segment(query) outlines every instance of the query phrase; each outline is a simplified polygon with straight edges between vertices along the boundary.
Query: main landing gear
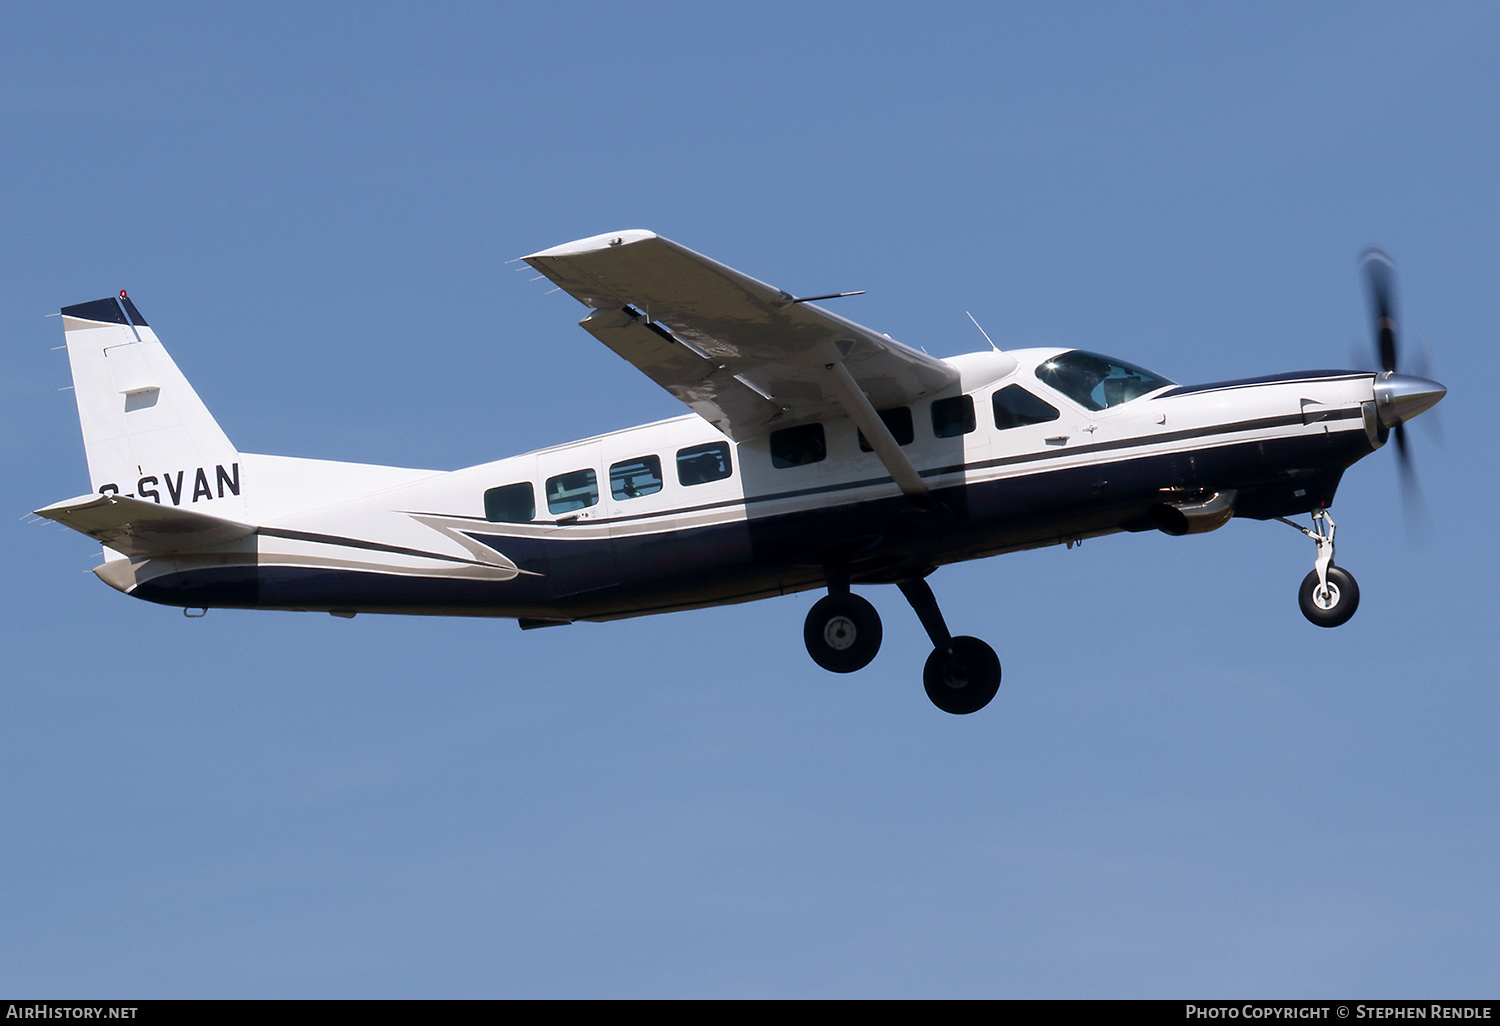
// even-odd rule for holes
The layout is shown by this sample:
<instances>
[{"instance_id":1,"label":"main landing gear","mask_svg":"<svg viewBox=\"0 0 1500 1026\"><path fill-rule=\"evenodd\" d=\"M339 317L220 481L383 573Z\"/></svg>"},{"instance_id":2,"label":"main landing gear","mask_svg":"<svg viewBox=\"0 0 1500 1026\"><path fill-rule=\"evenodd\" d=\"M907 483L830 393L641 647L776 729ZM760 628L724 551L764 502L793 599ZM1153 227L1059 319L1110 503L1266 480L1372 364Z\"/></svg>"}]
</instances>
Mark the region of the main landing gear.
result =
<instances>
[{"instance_id":1,"label":"main landing gear","mask_svg":"<svg viewBox=\"0 0 1500 1026\"><path fill-rule=\"evenodd\" d=\"M819 666L832 672L847 673L861 669L874 659L881 644L883 631L879 614L870 602L849 592L846 579L840 592L830 586L830 594L817 602L809 612L804 625L804 639L808 652Z\"/></svg>"},{"instance_id":2,"label":"main landing gear","mask_svg":"<svg viewBox=\"0 0 1500 1026\"><path fill-rule=\"evenodd\" d=\"M951 635L929 585L922 578L901 581L898 586L913 607L934 646L923 670L924 685L929 698L939 709L952 714L969 714L985 707L996 694L1001 680L1001 665L993 649L979 638ZM878 652L883 634L879 614L869 602L849 591L847 577L829 574L829 594L812 607L804 624L804 639L810 656L822 667L833 672L852 672L866 666Z\"/></svg>"},{"instance_id":3,"label":"main landing gear","mask_svg":"<svg viewBox=\"0 0 1500 1026\"><path fill-rule=\"evenodd\" d=\"M1313 527L1312 531L1282 517L1275 518L1292 526L1316 543L1315 568L1303 580L1299 589L1299 605L1305 617L1315 625L1330 628L1340 626L1349 620L1357 610L1360 596L1357 583L1352 575L1342 568L1333 565L1335 524L1325 509L1312 512Z\"/></svg>"}]
</instances>

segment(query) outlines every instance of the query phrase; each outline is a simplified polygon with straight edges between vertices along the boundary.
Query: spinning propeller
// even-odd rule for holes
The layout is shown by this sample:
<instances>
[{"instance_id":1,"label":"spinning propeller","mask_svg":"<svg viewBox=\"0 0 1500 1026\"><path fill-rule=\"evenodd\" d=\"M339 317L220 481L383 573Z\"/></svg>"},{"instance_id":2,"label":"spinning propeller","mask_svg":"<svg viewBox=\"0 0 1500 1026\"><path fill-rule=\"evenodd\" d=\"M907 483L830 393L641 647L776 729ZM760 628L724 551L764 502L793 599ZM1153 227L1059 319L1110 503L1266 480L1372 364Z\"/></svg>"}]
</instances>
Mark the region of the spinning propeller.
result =
<instances>
[{"instance_id":1,"label":"spinning propeller","mask_svg":"<svg viewBox=\"0 0 1500 1026\"><path fill-rule=\"evenodd\" d=\"M1376 376L1374 390L1377 410L1381 427L1393 431L1396 443L1398 466L1405 494L1411 499L1420 502L1411 454L1407 443L1404 422L1433 406L1447 394L1445 387L1427 377L1427 359L1420 359L1420 375L1398 372L1400 346L1395 307L1394 265L1388 253L1378 246L1368 246L1361 257L1373 310L1376 352L1383 372Z\"/></svg>"}]
</instances>

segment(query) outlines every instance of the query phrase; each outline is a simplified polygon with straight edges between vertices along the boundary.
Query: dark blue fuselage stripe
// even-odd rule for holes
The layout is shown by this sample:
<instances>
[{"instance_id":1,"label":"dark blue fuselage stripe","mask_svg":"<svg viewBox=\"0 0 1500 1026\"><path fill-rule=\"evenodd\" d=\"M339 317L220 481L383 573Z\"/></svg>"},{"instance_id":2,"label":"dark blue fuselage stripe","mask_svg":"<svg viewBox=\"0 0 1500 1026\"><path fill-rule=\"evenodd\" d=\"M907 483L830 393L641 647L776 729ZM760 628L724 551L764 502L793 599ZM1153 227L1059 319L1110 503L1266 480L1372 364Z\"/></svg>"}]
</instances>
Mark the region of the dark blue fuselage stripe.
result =
<instances>
[{"instance_id":1,"label":"dark blue fuselage stripe","mask_svg":"<svg viewBox=\"0 0 1500 1026\"><path fill-rule=\"evenodd\" d=\"M133 594L177 606L250 606L311 609L342 608L518 617L611 618L811 587L821 579L823 560L841 548L857 553L853 576L860 581L890 580L924 567L1117 530L1147 529L1149 507L1162 501L1162 489L1242 489L1235 512L1250 517L1288 516L1330 504L1344 468L1371 451L1362 431L1245 442L1191 453L1145 455L1109 463L1064 468L939 490L940 512L922 515L903 496L616 539L575 539L562 532L548 539L475 536L533 574L506 581L437 578L314 567L215 567L184 571L143 582Z\"/></svg>"},{"instance_id":2,"label":"dark blue fuselage stripe","mask_svg":"<svg viewBox=\"0 0 1500 1026\"><path fill-rule=\"evenodd\" d=\"M1151 401L1164 398L1266 384L1314 383L1335 380L1350 380L1373 377L1373 373L1347 370L1311 370L1313 371L1292 372L1216 382L1189 386L1176 386L1151 397Z\"/></svg>"}]
</instances>

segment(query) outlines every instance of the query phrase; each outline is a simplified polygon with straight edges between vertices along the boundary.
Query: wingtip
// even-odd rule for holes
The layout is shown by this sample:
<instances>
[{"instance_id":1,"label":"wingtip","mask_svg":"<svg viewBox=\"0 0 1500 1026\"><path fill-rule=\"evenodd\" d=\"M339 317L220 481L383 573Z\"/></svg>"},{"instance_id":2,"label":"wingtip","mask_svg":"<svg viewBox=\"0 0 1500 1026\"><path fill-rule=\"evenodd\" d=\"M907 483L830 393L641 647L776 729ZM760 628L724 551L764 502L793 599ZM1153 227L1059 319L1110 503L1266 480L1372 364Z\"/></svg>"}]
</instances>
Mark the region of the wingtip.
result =
<instances>
[{"instance_id":1,"label":"wingtip","mask_svg":"<svg viewBox=\"0 0 1500 1026\"><path fill-rule=\"evenodd\" d=\"M535 259L576 256L605 250L657 238L656 234L647 230L633 229L607 233L570 242L528 255L521 259L529 261Z\"/></svg>"},{"instance_id":2,"label":"wingtip","mask_svg":"<svg viewBox=\"0 0 1500 1026\"><path fill-rule=\"evenodd\" d=\"M33 511L33 514L51 520L57 519L57 515L85 508L91 508L110 504L111 496L97 493L89 493L57 502Z\"/></svg>"}]
</instances>

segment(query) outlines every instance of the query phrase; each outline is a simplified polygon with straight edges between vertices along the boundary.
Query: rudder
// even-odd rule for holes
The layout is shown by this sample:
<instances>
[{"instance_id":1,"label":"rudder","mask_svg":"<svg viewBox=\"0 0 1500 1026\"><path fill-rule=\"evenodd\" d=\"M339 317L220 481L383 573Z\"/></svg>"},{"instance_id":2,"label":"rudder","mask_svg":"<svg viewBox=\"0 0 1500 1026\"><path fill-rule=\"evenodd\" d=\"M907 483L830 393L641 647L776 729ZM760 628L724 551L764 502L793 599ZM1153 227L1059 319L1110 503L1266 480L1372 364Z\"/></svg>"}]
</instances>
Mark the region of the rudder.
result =
<instances>
[{"instance_id":1,"label":"rudder","mask_svg":"<svg viewBox=\"0 0 1500 1026\"><path fill-rule=\"evenodd\" d=\"M118 296L63 308L61 312L92 488L97 493L126 495L175 507L227 502L213 511L222 516L242 507L239 454L124 291Z\"/></svg>"}]
</instances>

